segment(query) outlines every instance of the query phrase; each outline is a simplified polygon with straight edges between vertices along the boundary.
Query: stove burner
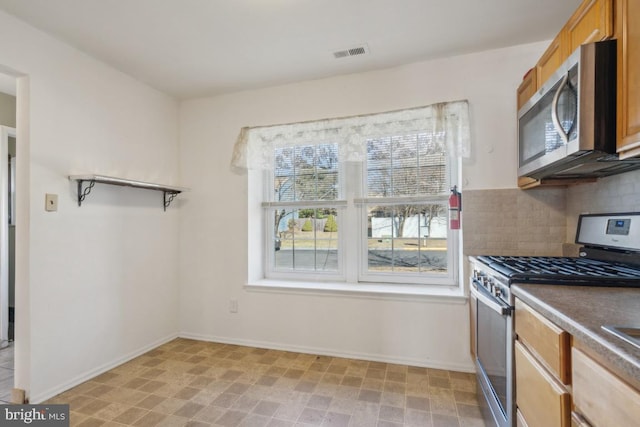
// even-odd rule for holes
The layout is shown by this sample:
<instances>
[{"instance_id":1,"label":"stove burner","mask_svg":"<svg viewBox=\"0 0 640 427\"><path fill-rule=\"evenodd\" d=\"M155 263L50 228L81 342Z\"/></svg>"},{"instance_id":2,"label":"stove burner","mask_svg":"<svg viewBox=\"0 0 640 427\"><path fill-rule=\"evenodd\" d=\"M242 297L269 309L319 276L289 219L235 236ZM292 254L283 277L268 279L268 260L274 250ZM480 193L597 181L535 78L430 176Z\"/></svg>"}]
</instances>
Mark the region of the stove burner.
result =
<instances>
[{"instance_id":1,"label":"stove burner","mask_svg":"<svg viewBox=\"0 0 640 427\"><path fill-rule=\"evenodd\" d=\"M554 257L501 256L500 256L478 256L478 260L507 277L511 282L516 281L579 284L590 284L595 285L600 283L604 286L612 286L616 285L640 287L640 268L626 264L609 262L586 258Z\"/></svg>"}]
</instances>

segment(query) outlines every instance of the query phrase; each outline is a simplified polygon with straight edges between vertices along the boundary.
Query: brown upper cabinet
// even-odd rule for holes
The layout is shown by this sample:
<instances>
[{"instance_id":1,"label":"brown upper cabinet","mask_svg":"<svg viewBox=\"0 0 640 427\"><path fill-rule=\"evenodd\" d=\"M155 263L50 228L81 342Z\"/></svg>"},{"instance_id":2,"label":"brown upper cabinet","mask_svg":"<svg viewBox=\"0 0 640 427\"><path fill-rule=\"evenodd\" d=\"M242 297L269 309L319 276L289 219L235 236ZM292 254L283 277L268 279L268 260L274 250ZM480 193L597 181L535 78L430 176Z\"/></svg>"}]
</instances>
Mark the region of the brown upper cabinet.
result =
<instances>
[{"instance_id":1,"label":"brown upper cabinet","mask_svg":"<svg viewBox=\"0 0 640 427\"><path fill-rule=\"evenodd\" d=\"M604 40L610 38L613 34L613 0L587 0L582 3L566 24L563 30L565 38L564 43L569 47L568 56L582 44Z\"/></svg>"},{"instance_id":2,"label":"brown upper cabinet","mask_svg":"<svg viewBox=\"0 0 640 427\"><path fill-rule=\"evenodd\" d=\"M640 156L640 80L637 76L640 72L640 0L615 0L615 36L618 40L617 47L617 148L620 158L626 158Z\"/></svg>"},{"instance_id":3,"label":"brown upper cabinet","mask_svg":"<svg viewBox=\"0 0 640 427\"><path fill-rule=\"evenodd\" d=\"M536 78L537 73L536 68L531 68L524 77L517 91L517 109L519 110L535 93L537 89L537 76Z\"/></svg>"},{"instance_id":4,"label":"brown upper cabinet","mask_svg":"<svg viewBox=\"0 0 640 427\"><path fill-rule=\"evenodd\" d=\"M541 87L548 78L553 74L569 55L568 48L565 47L562 42L563 36L562 38L563 32L557 35L543 54L536 65L537 86L536 89Z\"/></svg>"},{"instance_id":5,"label":"brown upper cabinet","mask_svg":"<svg viewBox=\"0 0 640 427\"><path fill-rule=\"evenodd\" d=\"M537 88L540 88L565 60L582 44L604 40L612 37L614 33L613 6L614 0L585 0L574 13L544 53L536 65L537 75Z\"/></svg>"}]
</instances>

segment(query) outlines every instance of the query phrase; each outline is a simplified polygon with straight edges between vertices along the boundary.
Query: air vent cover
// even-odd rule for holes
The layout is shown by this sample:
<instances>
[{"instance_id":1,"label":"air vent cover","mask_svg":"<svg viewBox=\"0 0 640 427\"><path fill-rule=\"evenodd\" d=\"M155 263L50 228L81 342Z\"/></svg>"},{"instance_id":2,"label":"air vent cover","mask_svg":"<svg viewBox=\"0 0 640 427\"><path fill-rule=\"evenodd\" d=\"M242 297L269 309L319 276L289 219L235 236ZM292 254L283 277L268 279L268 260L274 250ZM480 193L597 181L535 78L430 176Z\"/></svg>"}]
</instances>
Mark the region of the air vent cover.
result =
<instances>
[{"instance_id":1,"label":"air vent cover","mask_svg":"<svg viewBox=\"0 0 640 427\"><path fill-rule=\"evenodd\" d=\"M368 45L364 44L362 45L353 47L345 49L338 50L333 52L333 54L336 59L366 54L369 53Z\"/></svg>"}]
</instances>

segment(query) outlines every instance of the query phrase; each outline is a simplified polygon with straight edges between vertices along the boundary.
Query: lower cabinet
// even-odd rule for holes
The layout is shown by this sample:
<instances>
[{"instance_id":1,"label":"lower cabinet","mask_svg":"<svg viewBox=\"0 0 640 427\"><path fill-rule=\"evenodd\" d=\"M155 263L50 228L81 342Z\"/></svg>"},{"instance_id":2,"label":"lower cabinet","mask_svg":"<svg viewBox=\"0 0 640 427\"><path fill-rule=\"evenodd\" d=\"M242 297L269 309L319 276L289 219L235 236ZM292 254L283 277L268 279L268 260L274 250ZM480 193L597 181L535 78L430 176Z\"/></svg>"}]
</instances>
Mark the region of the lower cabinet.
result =
<instances>
[{"instance_id":1,"label":"lower cabinet","mask_svg":"<svg viewBox=\"0 0 640 427\"><path fill-rule=\"evenodd\" d=\"M572 355L573 396L575 411L587 424L582 424L600 427L636 426L640 424L640 392L627 384L580 350L573 348Z\"/></svg>"},{"instance_id":2,"label":"lower cabinet","mask_svg":"<svg viewBox=\"0 0 640 427\"><path fill-rule=\"evenodd\" d=\"M570 382L570 335L517 298L515 304L515 328L516 338L514 356L515 364L517 419L518 425L533 427L542 426L555 427L568 427L571 423L571 395L568 389Z\"/></svg>"},{"instance_id":3,"label":"lower cabinet","mask_svg":"<svg viewBox=\"0 0 640 427\"><path fill-rule=\"evenodd\" d=\"M589 427L615 427L640 426L640 390L633 387L581 350L584 346L566 332L519 299L516 299L515 322L516 340L514 346L516 407L516 422L518 427L552 427L556 426Z\"/></svg>"},{"instance_id":4,"label":"lower cabinet","mask_svg":"<svg viewBox=\"0 0 640 427\"><path fill-rule=\"evenodd\" d=\"M567 389L538 362L533 354L517 341L515 347L516 383L517 406L526 425L531 427L538 426L559 426L566 427L570 426L571 402L571 396Z\"/></svg>"}]
</instances>

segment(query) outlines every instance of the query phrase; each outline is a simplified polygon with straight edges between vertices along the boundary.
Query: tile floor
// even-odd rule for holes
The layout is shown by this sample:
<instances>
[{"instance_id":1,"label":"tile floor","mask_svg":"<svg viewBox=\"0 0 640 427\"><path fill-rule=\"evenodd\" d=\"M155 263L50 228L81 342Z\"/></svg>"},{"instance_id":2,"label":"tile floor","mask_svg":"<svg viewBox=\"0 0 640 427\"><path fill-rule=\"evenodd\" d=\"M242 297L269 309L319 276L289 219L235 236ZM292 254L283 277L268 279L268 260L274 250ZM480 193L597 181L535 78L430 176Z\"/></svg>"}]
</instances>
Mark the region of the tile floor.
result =
<instances>
[{"instance_id":1,"label":"tile floor","mask_svg":"<svg viewBox=\"0 0 640 427\"><path fill-rule=\"evenodd\" d=\"M3 342L0 348L0 404L6 404L11 402L11 391L14 385L14 347L12 342L10 343Z\"/></svg>"},{"instance_id":2,"label":"tile floor","mask_svg":"<svg viewBox=\"0 0 640 427\"><path fill-rule=\"evenodd\" d=\"M84 427L133 425L142 427L151 426L332 426L392 427L397 426L483 426L475 392L475 378L473 374L364 361L203 342L184 339L177 339L166 344L51 399L47 403L69 403L71 411L71 425Z\"/></svg>"}]
</instances>

